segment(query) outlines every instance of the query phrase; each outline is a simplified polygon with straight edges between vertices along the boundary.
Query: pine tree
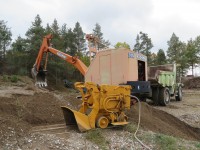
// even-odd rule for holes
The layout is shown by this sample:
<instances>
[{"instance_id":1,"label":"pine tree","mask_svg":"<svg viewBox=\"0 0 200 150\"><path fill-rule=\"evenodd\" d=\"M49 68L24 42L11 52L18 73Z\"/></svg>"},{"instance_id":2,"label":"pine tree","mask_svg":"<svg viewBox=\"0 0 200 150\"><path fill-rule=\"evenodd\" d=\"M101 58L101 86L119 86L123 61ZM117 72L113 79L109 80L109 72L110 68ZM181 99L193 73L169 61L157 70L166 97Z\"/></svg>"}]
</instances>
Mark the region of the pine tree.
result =
<instances>
[{"instance_id":1,"label":"pine tree","mask_svg":"<svg viewBox=\"0 0 200 150\"><path fill-rule=\"evenodd\" d=\"M3 59L5 59L6 51L8 46L9 46L12 39L11 38L12 34L10 28L8 28L6 24L8 23L2 20L0 20L0 60Z\"/></svg>"},{"instance_id":2,"label":"pine tree","mask_svg":"<svg viewBox=\"0 0 200 150\"><path fill-rule=\"evenodd\" d=\"M167 42L169 47L168 46L167 54L169 63L176 63L178 65L177 70L177 77L179 78L184 75L188 66L187 65L187 59L185 53L186 55L186 44L180 41L178 37L173 33L169 41Z\"/></svg>"},{"instance_id":3,"label":"pine tree","mask_svg":"<svg viewBox=\"0 0 200 150\"><path fill-rule=\"evenodd\" d=\"M20 36L18 36L16 40L12 43L12 48L10 48L14 51L25 52L27 49L27 41Z\"/></svg>"},{"instance_id":4,"label":"pine tree","mask_svg":"<svg viewBox=\"0 0 200 150\"><path fill-rule=\"evenodd\" d=\"M153 66L158 65L157 62L157 55L155 53L151 53L151 64L149 65Z\"/></svg>"},{"instance_id":5,"label":"pine tree","mask_svg":"<svg viewBox=\"0 0 200 150\"><path fill-rule=\"evenodd\" d=\"M47 25L45 29L45 35L52 34L52 30L48 22Z\"/></svg>"},{"instance_id":6,"label":"pine tree","mask_svg":"<svg viewBox=\"0 0 200 150\"><path fill-rule=\"evenodd\" d=\"M70 55L75 56L77 53L76 42L76 38L74 33L71 28L68 30L68 36L67 40L68 44L69 52Z\"/></svg>"},{"instance_id":7,"label":"pine tree","mask_svg":"<svg viewBox=\"0 0 200 150\"><path fill-rule=\"evenodd\" d=\"M162 65L166 64L167 60L166 62L166 58L164 50L160 49L159 50L157 53L156 62L157 65Z\"/></svg>"},{"instance_id":8,"label":"pine tree","mask_svg":"<svg viewBox=\"0 0 200 150\"><path fill-rule=\"evenodd\" d=\"M136 50L134 51L139 52L141 48L140 47L140 39L139 34L137 34L136 39L136 44L134 45L134 49L132 50Z\"/></svg>"},{"instance_id":9,"label":"pine tree","mask_svg":"<svg viewBox=\"0 0 200 150\"><path fill-rule=\"evenodd\" d=\"M110 45L110 42L107 40L108 41L104 40L102 30L101 32L101 27L97 22L95 25L95 29L94 27L93 32L94 36L98 37L99 41L98 44L98 48L99 50L107 47Z\"/></svg>"},{"instance_id":10,"label":"pine tree","mask_svg":"<svg viewBox=\"0 0 200 150\"><path fill-rule=\"evenodd\" d=\"M63 44L62 46L64 47L62 49L65 51L63 52L67 52L69 50L68 43L68 39L67 41L68 37L68 32L67 25L65 24L63 24L61 28L61 37Z\"/></svg>"},{"instance_id":11,"label":"pine tree","mask_svg":"<svg viewBox=\"0 0 200 150\"><path fill-rule=\"evenodd\" d=\"M187 61L189 65L190 67L191 65L192 71L192 75L194 75L193 71L197 64L198 63L200 62L199 60L200 58L198 55L199 51L198 52L197 42L196 42L191 39L190 39L187 44L186 53Z\"/></svg>"},{"instance_id":12,"label":"pine tree","mask_svg":"<svg viewBox=\"0 0 200 150\"><path fill-rule=\"evenodd\" d=\"M152 64L151 56L151 52L150 50L153 46L151 39L151 38L148 37L148 34L141 32L137 35L136 40L136 44L134 45L134 49L138 52L139 52L145 55L146 57L147 55L147 60L148 64Z\"/></svg>"},{"instance_id":13,"label":"pine tree","mask_svg":"<svg viewBox=\"0 0 200 150\"><path fill-rule=\"evenodd\" d=\"M169 41L167 42L169 47L168 48L167 53L168 59L170 63L174 63L172 62L178 63L180 55L181 50L180 52L181 42L180 43L179 38L174 34L176 33L173 33Z\"/></svg>"},{"instance_id":14,"label":"pine tree","mask_svg":"<svg viewBox=\"0 0 200 150\"><path fill-rule=\"evenodd\" d=\"M53 34L53 40L52 38L51 42L53 45L53 47L61 51L63 51L62 47L63 49L63 41L61 39L61 34L60 29L58 23L56 19L55 18L51 26L52 36Z\"/></svg>"},{"instance_id":15,"label":"pine tree","mask_svg":"<svg viewBox=\"0 0 200 150\"><path fill-rule=\"evenodd\" d=\"M27 56L27 40L24 39L19 36L18 37L14 42L13 42L10 50L7 54L7 64L9 67L9 72L13 74L23 75L27 75L28 72L30 72L30 68L27 67L29 60Z\"/></svg>"},{"instance_id":16,"label":"pine tree","mask_svg":"<svg viewBox=\"0 0 200 150\"><path fill-rule=\"evenodd\" d=\"M43 37L44 37L44 32L45 30L42 25L42 21L39 15L38 14L35 18L34 22L32 22L32 25L28 30L25 35L26 35L29 46L28 49L30 52L33 51L38 52L39 49L41 45ZM36 54L35 52L34 54Z\"/></svg>"},{"instance_id":17,"label":"pine tree","mask_svg":"<svg viewBox=\"0 0 200 150\"><path fill-rule=\"evenodd\" d=\"M86 49L86 46L85 41L86 43L84 36L85 35L82 30L82 27L81 27L79 22L78 21L75 25L74 30L73 28L73 32L75 35L75 44L77 49L77 53L78 51L79 55L82 55Z\"/></svg>"},{"instance_id":18,"label":"pine tree","mask_svg":"<svg viewBox=\"0 0 200 150\"><path fill-rule=\"evenodd\" d=\"M41 45L42 43L43 38L45 34L45 30L42 25L42 21L39 15L38 14L35 18L35 19L32 23L32 25L28 30L25 35L26 35L27 39L27 43L28 47L27 45L28 56L29 62L28 67L31 68L35 62L36 59Z\"/></svg>"}]
</instances>

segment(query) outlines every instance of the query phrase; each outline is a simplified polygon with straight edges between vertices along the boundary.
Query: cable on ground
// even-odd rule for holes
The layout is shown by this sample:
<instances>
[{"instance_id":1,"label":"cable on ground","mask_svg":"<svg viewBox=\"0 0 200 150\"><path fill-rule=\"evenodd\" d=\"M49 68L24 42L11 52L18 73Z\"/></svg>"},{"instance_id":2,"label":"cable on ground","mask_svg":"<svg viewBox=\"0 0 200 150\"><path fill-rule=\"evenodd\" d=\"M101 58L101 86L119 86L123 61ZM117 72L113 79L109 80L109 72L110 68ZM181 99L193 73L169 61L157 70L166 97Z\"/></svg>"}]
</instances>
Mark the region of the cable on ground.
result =
<instances>
[{"instance_id":1,"label":"cable on ground","mask_svg":"<svg viewBox=\"0 0 200 150\"><path fill-rule=\"evenodd\" d=\"M130 95L130 97L136 99L137 100L139 105L138 106L139 108L138 112L139 110L138 123L137 128L134 134L135 139L143 146L147 149L149 150L153 150L152 149L143 143L136 135L139 129L140 124L141 112L141 104L139 98L135 97L137 96Z\"/></svg>"}]
</instances>

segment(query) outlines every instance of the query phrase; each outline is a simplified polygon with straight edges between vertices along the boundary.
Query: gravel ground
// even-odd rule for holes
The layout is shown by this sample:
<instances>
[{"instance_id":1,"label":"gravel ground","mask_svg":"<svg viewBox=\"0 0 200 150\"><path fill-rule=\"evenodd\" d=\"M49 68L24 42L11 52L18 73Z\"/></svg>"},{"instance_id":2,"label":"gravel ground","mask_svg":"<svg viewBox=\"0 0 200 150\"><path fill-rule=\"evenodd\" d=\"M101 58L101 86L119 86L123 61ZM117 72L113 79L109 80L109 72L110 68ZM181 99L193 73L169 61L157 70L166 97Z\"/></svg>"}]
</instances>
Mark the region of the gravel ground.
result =
<instances>
[{"instance_id":1,"label":"gravel ground","mask_svg":"<svg viewBox=\"0 0 200 150\"><path fill-rule=\"evenodd\" d=\"M199 128L200 128L200 90L183 90L183 99L181 102L177 102L173 100L171 102L167 107L156 107L154 108L159 109L173 115L186 123L194 127Z\"/></svg>"}]
</instances>

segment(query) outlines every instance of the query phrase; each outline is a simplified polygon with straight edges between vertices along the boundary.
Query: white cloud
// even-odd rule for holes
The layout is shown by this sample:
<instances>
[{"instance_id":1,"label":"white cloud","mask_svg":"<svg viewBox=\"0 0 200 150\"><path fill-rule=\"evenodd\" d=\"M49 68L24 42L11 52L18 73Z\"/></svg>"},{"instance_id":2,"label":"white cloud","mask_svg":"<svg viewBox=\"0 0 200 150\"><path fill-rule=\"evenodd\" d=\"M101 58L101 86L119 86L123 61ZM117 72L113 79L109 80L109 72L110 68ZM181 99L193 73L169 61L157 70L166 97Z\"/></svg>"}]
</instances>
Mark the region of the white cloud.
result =
<instances>
[{"instance_id":1,"label":"white cloud","mask_svg":"<svg viewBox=\"0 0 200 150\"><path fill-rule=\"evenodd\" d=\"M19 35L23 36L30 26L36 15L39 14L43 21L44 27L48 23L52 23L55 17L57 19L60 26L65 23L66 23L68 27L73 27L78 20L86 33L91 32L96 22L98 22L101 26L105 39L109 39L113 45L119 41L128 43L133 47L137 33L141 31L147 33L152 40L154 45L153 51L155 52L160 48L167 49L167 42L170 38L173 32L180 37L180 40L186 41L199 35L200 35L200 29L199 31L200 21L199 17L200 11L200 1L196 0L122 0L74 0L11 0L0 0L0 15L2 20L8 21L8 26L12 28L13 37L15 38Z\"/></svg>"}]
</instances>

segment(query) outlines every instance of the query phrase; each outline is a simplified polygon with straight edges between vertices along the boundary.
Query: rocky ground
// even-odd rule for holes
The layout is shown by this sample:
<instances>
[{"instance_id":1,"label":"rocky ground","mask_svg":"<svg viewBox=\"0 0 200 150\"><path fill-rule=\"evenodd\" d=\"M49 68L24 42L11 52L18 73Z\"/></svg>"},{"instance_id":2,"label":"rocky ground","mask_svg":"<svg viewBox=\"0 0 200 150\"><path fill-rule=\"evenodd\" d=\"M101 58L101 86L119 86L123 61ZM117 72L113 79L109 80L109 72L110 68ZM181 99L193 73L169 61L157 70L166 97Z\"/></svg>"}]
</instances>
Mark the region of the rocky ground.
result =
<instances>
[{"instance_id":1,"label":"rocky ground","mask_svg":"<svg viewBox=\"0 0 200 150\"><path fill-rule=\"evenodd\" d=\"M146 149L134 137L134 132L135 132L138 120L138 105L133 106L126 114L129 116L130 124L125 127L103 129L97 129L82 133L79 132L75 126L65 126L62 112L60 106L64 105L77 110L81 102L75 98L79 93L72 89L68 89L64 88L58 91L52 88L47 89L35 87L33 81L27 77L21 77L20 80L15 83L8 81L4 81L2 77L0 77L0 149L27 150L27 149L40 150L61 149L59 150L74 149L74 150L81 149L92 149ZM198 98L200 94L198 91L190 90L192 91L184 91L184 98L182 102L172 102L168 107L157 107L151 106L145 103L142 103L141 116L141 122L140 129L138 132L138 136L146 145L152 149L165 149L163 146L170 149L169 145L172 145L174 149L200 149L200 133L199 124L200 120L199 103Z\"/></svg>"},{"instance_id":2,"label":"rocky ground","mask_svg":"<svg viewBox=\"0 0 200 150\"><path fill-rule=\"evenodd\" d=\"M188 90L183 90L183 101L179 102L177 102L173 100L171 100L172 102L166 107L156 107L156 108L164 111L178 118L182 121L183 121L188 124L192 126L193 127L200 128L200 90L190 90L186 89Z\"/></svg>"}]
</instances>

